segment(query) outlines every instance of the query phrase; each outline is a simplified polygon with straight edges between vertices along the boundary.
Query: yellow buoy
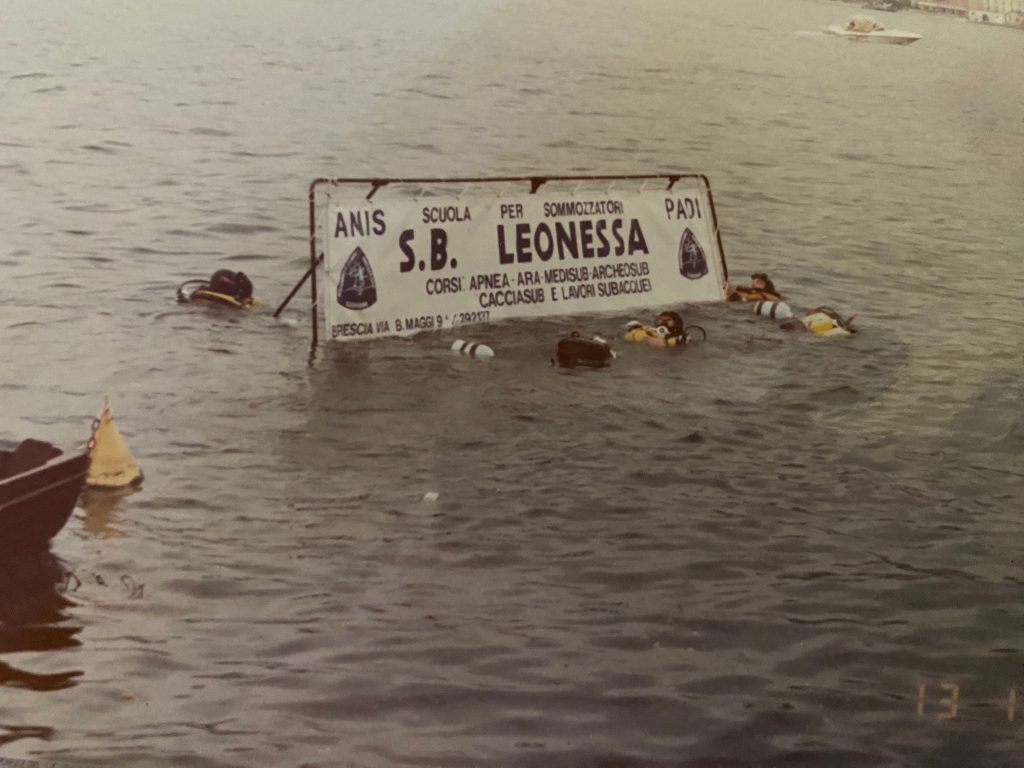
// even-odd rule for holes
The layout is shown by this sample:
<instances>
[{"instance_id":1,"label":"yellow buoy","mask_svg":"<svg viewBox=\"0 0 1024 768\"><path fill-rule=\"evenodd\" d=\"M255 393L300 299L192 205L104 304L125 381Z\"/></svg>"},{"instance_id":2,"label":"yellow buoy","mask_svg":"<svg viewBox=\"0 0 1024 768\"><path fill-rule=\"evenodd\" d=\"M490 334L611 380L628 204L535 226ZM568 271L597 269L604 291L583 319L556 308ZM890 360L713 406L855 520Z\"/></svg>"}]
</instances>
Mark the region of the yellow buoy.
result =
<instances>
[{"instance_id":1,"label":"yellow buoy","mask_svg":"<svg viewBox=\"0 0 1024 768\"><path fill-rule=\"evenodd\" d=\"M143 478L143 472L136 462L114 421L108 398L105 396L102 410L93 423L93 432L89 444L91 462L85 485L90 487L115 488L141 484Z\"/></svg>"}]
</instances>

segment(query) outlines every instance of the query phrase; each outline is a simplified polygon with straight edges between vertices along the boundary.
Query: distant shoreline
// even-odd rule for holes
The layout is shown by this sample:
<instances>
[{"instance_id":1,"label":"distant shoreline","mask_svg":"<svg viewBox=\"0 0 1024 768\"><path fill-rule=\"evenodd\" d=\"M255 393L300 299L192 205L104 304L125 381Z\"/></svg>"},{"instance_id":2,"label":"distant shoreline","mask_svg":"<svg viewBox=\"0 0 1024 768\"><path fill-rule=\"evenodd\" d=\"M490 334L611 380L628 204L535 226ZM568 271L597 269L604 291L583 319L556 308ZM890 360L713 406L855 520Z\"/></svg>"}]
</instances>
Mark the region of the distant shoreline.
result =
<instances>
[{"instance_id":1,"label":"distant shoreline","mask_svg":"<svg viewBox=\"0 0 1024 768\"><path fill-rule=\"evenodd\" d=\"M899 2L892 3L900 7L894 9L877 7L886 3L881 1L875 2L864 0L832 0L834 2L849 6L856 6L865 11L873 11L885 13L910 11L937 16L943 16L955 19L962 19L975 23L1024 30L1024 12L1011 11L977 10L963 10L950 7L948 12L920 6L940 6L944 4L932 1L912 0L906 4Z\"/></svg>"}]
</instances>

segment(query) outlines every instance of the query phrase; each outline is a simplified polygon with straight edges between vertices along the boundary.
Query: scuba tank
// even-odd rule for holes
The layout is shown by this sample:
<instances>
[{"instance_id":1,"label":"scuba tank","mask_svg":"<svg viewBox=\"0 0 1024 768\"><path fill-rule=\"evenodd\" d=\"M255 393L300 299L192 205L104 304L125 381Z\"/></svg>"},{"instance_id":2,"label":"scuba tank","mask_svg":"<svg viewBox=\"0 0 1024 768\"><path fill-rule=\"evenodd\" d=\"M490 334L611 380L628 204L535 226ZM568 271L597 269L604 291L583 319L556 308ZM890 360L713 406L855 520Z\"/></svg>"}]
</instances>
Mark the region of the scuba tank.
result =
<instances>
[{"instance_id":1,"label":"scuba tank","mask_svg":"<svg viewBox=\"0 0 1024 768\"><path fill-rule=\"evenodd\" d=\"M793 313L789 305L782 301L771 301L763 299L756 302L753 312L757 315L780 320L789 319L793 317Z\"/></svg>"},{"instance_id":2,"label":"scuba tank","mask_svg":"<svg viewBox=\"0 0 1024 768\"><path fill-rule=\"evenodd\" d=\"M828 307L818 307L810 310L801 317L800 321L806 329L818 335L829 336L850 336L858 331L852 327L852 322L856 315L852 315L848 318L844 319L834 310Z\"/></svg>"},{"instance_id":3,"label":"scuba tank","mask_svg":"<svg viewBox=\"0 0 1024 768\"><path fill-rule=\"evenodd\" d=\"M453 343L450 348L453 353L478 359L493 358L495 354L492 348L483 344L460 339L456 339Z\"/></svg>"},{"instance_id":4,"label":"scuba tank","mask_svg":"<svg viewBox=\"0 0 1024 768\"><path fill-rule=\"evenodd\" d=\"M702 335L701 340L707 341L707 334L703 327L693 324L685 326L681 316L675 312L665 312L659 315L659 320L665 319L666 323L651 327L636 321L630 321L626 326L625 340L636 342L648 343L657 346L684 346L695 338L690 334L693 329L699 330Z\"/></svg>"},{"instance_id":5,"label":"scuba tank","mask_svg":"<svg viewBox=\"0 0 1024 768\"><path fill-rule=\"evenodd\" d=\"M606 341L598 336L589 339L581 337L578 332L574 331L569 336L559 341L556 350L556 355L551 364L567 368L583 367L594 368L608 367L616 356Z\"/></svg>"}]
</instances>

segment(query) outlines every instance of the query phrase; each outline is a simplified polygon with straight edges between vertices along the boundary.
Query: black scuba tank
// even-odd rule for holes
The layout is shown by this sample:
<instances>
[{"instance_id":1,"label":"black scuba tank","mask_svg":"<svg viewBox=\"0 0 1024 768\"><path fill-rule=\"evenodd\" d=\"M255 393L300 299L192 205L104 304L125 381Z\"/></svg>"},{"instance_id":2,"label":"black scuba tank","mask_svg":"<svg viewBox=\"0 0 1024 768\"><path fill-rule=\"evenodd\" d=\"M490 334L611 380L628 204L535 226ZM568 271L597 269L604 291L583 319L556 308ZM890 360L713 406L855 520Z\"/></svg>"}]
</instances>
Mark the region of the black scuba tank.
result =
<instances>
[{"instance_id":1,"label":"black scuba tank","mask_svg":"<svg viewBox=\"0 0 1024 768\"><path fill-rule=\"evenodd\" d=\"M609 366L614 358L614 354L607 342L597 337L590 339L584 338L574 331L570 336L558 341L556 353L557 366L568 368L581 367L599 368Z\"/></svg>"}]
</instances>

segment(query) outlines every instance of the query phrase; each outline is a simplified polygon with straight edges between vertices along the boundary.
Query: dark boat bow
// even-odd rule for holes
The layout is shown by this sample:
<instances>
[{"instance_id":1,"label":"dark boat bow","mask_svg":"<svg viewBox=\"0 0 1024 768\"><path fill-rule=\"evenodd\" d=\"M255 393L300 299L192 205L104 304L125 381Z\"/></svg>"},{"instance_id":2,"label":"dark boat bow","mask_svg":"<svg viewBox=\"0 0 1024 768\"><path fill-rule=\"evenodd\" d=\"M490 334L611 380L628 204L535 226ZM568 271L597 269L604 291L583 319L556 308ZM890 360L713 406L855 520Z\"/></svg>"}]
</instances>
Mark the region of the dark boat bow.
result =
<instances>
[{"instance_id":1,"label":"dark boat bow","mask_svg":"<svg viewBox=\"0 0 1024 768\"><path fill-rule=\"evenodd\" d=\"M65 454L59 449L45 442L30 439L23 441L14 451L0 451L0 550L28 548L45 546L61 529L70 517L83 486L89 469L90 457L87 451Z\"/></svg>"}]
</instances>

